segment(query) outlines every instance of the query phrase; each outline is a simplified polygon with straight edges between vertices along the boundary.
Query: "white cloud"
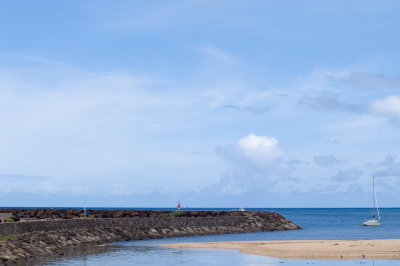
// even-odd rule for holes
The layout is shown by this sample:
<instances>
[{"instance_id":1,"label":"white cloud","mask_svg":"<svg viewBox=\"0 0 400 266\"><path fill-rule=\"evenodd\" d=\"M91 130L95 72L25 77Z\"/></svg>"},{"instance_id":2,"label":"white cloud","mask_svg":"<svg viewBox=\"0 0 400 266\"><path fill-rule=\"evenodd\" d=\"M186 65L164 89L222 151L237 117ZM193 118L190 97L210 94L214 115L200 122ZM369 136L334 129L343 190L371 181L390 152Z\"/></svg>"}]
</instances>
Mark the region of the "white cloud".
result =
<instances>
[{"instance_id":1,"label":"white cloud","mask_svg":"<svg viewBox=\"0 0 400 266\"><path fill-rule=\"evenodd\" d=\"M221 191L222 194L224 194L239 195L247 192L248 190L248 186L246 181L241 179L236 178L235 173L228 173L220 180L219 184Z\"/></svg>"},{"instance_id":2,"label":"white cloud","mask_svg":"<svg viewBox=\"0 0 400 266\"><path fill-rule=\"evenodd\" d=\"M316 71L298 81L299 92L304 94L299 97L297 104L308 108L312 110L321 111L319 110L335 112L342 111L355 114L380 116L383 118L387 118L396 125L400 125L400 96L392 94L393 88L397 88L399 84L399 78L391 78L387 76L366 72L358 67L339 70L334 70ZM380 90L376 89L379 86Z\"/></svg>"},{"instance_id":3,"label":"white cloud","mask_svg":"<svg viewBox=\"0 0 400 266\"><path fill-rule=\"evenodd\" d=\"M323 167L327 167L336 165L342 162L333 155L332 154L327 156L322 155L314 156L314 158L313 159L316 164Z\"/></svg>"},{"instance_id":4,"label":"white cloud","mask_svg":"<svg viewBox=\"0 0 400 266\"><path fill-rule=\"evenodd\" d=\"M168 164L180 164L184 161L190 161L184 153L167 150L166 146L171 145L168 141L162 142L160 138L154 138L158 144L146 143L142 140L149 135L190 127L194 124L192 117L197 105L192 103L204 100L190 94L170 92L168 82L162 82L163 90L155 90L153 87L161 84L159 80L119 72L93 73L81 70L66 71L65 68L51 64L26 73L22 71L0 71L0 123L3 129L0 133L0 145L2 149L0 156L2 162L1 173L15 173L28 176L51 176L48 183L42 185L45 191L55 191L52 181L59 187L68 188L77 180L89 183L93 178L105 183L110 177L117 177L115 182L132 183L127 176L136 178L153 161L158 160L164 163L160 168ZM21 178L13 178L9 184L22 184ZM47 82L46 78L51 68L51 72L52 82ZM146 149L153 144L153 149ZM109 193L104 190L100 193Z\"/></svg>"},{"instance_id":5,"label":"white cloud","mask_svg":"<svg viewBox=\"0 0 400 266\"><path fill-rule=\"evenodd\" d=\"M270 192L278 190L281 191L281 184L284 191L289 188L285 185L286 180L290 179L290 173L298 162L287 162L283 160L284 152L278 145L278 140L274 137L258 135L252 133L239 139L235 143L224 146L220 146L216 148L217 153L227 160L229 164L229 168L221 173L221 177L218 183L214 184L212 187L223 194L238 195L246 193L254 193L260 190L266 190Z\"/></svg>"},{"instance_id":6,"label":"white cloud","mask_svg":"<svg viewBox=\"0 0 400 266\"><path fill-rule=\"evenodd\" d=\"M361 106L345 102L341 102L338 100L334 98L330 97L314 97L304 96L299 100L299 104L307 107L311 109L319 110L336 111L340 111L359 112L362 110Z\"/></svg>"},{"instance_id":7,"label":"white cloud","mask_svg":"<svg viewBox=\"0 0 400 266\"><path fill-rule=\"evenodd\" d=\"M350 170L340 170L336 175L332 177L332 180L340 182L344 182L355 181L359 179L361 177L362 173L361 171L354 169Z\"/></svg>"},{"instance_id":8,"label":"white cloud","mask_svg":"<svg viewBox=\"0 0 400 266\"><path fill-rule=\"evenodd\" d=\"M400 176L400 164L398 164L385 170L376 172L375 175L379 177L395 177L399 178Z\"/></svg>"},{"instance_id":9,"label":"white cloud","mask_svg":"<svg viewBox=\"0 0 400 266\"><path fill-rule=\"evenodd\" d=\"M370 112L374 114L388 116L400 118L400 96L395 95L391 95L391 96L384 97L386 98L380 100L376 100L371 103L369 107Z\"/></svg>"},{"instance_id":10,"label":"white cloud","mask_svg":"<svg viewBox=\"0 0 400 266\"><path fill-rule=\"evenodd\" d=\"M254 134L249 134L249 135L237 141L237 145L240 151L243 155L245 157L255 164L261 166L264 164L269 163L274 160L280 157L284 153L278 146L278 140L273 137L262 136L258 136Z\"/></svg>"},{"instance_id":11,"label":"white cloud","mask_svg":"<svg viewBox=\"0 0 400 266\"><path fill-rule=\"evenodd\" d=\"M351 82L357 87L376 88L374 89L390 88L395 89L400 88L400 78L398 77L391 77L386 75L364 72L354 72L350 77Z\"/></svg>"},{"instance_id":12,"label":"white cloud","mask_svg":"<svg viewBox=\"0 0 400 266\"><path fill-rule=\"evenodd\" d=\"M272 163L277 161L283 154L283 152L278 146L278 141L275 137L259 136L252 133L247 136L240 139L234 144L229 145L222 147L217 147L217 153L230 160L236 163L250 165L253 167L266 168L270 167Z\"/></svg>"},{"instance_id":13,"label":"white cloud","mask_svg":"<svg viewBox=\"0 0 400 266\"><path fill-rule=\"evenodd\" d=\"M18 193L22 194L27 193L34 193L41 194L39 193L48 194L53 194L64 190L52 183L49 177L49 182L45 181L42 181L42 178L38 178L34 177L30 178L26 176L21 177L16 175L8 175L7 177L3 176L0 177L0 181L2 182L2 186L0 188L0 193Z\"/></svg>"},{"instance_id":14,"label":"white cloud","mask_svg":"<svg viewBox=\"0 0 400 266\"><path fill-rule=\"evenodd\" d=\"M199 45L195 47L195 49L220 61L227 63L237 63L239 60L239 58L225 50L210 44L202 44L204 45Z\"/></svg>"}]
</instances>

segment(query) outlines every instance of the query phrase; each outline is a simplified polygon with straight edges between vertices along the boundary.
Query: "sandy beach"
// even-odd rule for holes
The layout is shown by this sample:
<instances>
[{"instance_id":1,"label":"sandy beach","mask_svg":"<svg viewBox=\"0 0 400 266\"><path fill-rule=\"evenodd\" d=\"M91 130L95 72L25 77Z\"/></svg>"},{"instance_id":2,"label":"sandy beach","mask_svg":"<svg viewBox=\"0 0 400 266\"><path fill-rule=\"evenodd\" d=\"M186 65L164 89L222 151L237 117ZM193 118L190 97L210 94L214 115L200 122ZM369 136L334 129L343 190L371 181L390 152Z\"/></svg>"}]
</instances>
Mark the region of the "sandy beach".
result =
<instances>
[{"instance_id":1,"label":"sandy beach","mask_svg":"<svg viewBox=\"0 0 400 266\"><path fill-rule=\"evenodd\" d=\"M223 242L184 243L168 244L163 244L164 247L177 248L233 249L237 249L244 253L287 259L301 259L324 260L370 259L400 259L400 239L386 239L384 240L306 240L284 241L245 241Z\"/></svg>"}]
</instances>

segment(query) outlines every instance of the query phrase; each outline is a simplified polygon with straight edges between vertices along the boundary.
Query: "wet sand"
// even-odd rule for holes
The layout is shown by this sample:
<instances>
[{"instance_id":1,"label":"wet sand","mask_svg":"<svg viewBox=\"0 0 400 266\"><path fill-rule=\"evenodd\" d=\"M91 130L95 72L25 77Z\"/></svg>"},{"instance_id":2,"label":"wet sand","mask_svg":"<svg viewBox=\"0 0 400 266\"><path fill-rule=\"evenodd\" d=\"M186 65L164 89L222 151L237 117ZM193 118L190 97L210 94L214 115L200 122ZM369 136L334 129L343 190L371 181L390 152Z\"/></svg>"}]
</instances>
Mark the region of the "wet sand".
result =
<instances>
[{"instance_id":1,"label":"wet sand","mask_svg":"<svg viewBox=\"0 0 400 266\"><path fill-rule=\"evenodd\" d=\"M337 260L360 259L383 259L388 260L393 259L400 260L400 239L386 239L384 240L304 240L282 241L245 241L223 242L184 243L168 244L164 244L160 246L175 248L195 248L218 249L237 249L244 253L274 257L284 259L299 259L322 260Z\"/></svg>"}]
</instances>

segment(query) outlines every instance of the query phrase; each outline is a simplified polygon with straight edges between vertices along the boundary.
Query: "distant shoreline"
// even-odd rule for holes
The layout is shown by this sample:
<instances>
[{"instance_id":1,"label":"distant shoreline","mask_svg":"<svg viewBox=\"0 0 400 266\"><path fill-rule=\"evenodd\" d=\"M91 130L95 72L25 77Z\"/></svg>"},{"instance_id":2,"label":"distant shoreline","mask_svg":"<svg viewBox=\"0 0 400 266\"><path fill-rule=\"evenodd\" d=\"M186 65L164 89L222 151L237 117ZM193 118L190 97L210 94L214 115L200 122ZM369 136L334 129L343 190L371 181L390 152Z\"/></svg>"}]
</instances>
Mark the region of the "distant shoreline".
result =
<instances>
[{"instance_id":1,"label":"distant shoreline","mask_svg":"<svg viewBox=\"0 0 400 266\"><path fill-rule=\"evenodd\" d=\"M368 259L389 259L400 260L400 239L376 239L372 240L300 240L266 241L244 241L222 242L185 243L167 244L163 244L160 246L171 248L197 248L220 249L236 249L243 253L286 259L332 260Z\"/></svg>"}]
</instances>

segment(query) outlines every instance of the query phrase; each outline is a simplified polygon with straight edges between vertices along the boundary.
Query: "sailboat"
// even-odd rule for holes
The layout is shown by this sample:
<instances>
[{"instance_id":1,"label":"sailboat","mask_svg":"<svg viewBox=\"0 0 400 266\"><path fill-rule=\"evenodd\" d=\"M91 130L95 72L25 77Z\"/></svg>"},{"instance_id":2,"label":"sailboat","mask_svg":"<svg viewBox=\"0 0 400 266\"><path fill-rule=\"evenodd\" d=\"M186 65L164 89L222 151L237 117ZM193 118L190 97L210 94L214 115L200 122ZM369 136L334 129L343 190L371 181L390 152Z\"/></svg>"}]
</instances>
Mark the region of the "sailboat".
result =
<instances>
[{"instance_id":1,"label":"sailboat","mask_svg":"<svg viewBox=\"0 0 400 266\"><path fill-rule=\"evenodd\" d=\"M375 188L375 184L374 177L373 178L373 206L374 206L372 218L362 223L363 226L379 226L381 221L379 211L378 205Z\"/></svg>"}]
</instances>

